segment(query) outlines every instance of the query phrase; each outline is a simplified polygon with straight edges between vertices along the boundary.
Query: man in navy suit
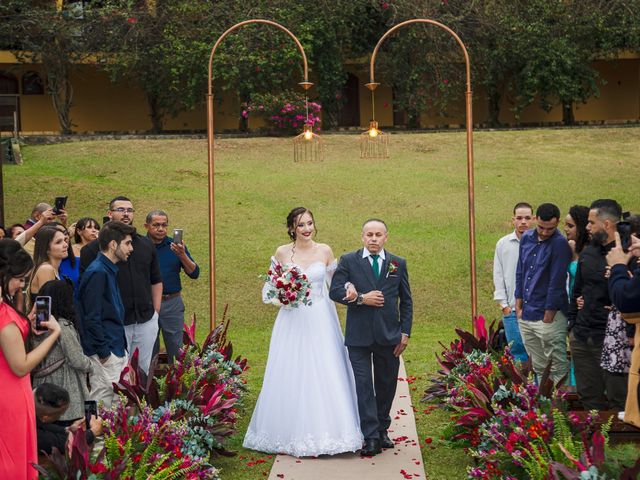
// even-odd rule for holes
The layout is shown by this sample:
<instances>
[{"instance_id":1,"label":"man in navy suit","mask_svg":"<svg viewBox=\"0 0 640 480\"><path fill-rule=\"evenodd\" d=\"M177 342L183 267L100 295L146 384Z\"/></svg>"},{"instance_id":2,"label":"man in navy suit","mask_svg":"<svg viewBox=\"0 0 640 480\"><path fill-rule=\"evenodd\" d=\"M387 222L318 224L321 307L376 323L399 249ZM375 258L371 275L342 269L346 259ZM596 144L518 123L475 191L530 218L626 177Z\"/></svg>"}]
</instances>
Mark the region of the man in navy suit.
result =
<instances>
[{"instance_id":1,"label":"man in navy suit","mask_svg":"<svg viewBox=\"0 0 640 480\"><path fill-rule=\"evenodd\" d=\"M393 448L394 444L389 438L387 431L391 422L390 411L396 388L399 365L399 357L408 344L412 322L413 307L405 259L395 256L383 248L388 236L387 227L384 221L377 219L369 219L362 225L362 240L365 248L342 256L331 283L330 296L332 300L347 305L345 341L354 373L361 428L365 441L360 455L371 456L380 453L383 448Z\"/></svg>"}]
</instances>

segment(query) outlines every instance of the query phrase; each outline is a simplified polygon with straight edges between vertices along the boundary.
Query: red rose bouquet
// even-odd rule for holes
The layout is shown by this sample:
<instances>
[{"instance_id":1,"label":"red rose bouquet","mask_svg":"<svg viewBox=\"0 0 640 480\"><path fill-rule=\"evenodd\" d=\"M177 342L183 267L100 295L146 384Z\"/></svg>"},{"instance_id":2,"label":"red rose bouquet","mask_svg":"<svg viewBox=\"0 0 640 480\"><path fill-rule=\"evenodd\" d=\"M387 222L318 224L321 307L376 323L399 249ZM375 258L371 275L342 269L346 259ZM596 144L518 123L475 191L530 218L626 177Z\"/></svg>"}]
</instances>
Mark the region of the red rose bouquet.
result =
<instances>
[{"instance_id":1,"label":"red rose bouquet","mask_svg":"<svg viewBox=\"0 0 640 480\"><path fill-rule=\"evenodd\" d=\"M300 304L307 305L311 305L312 303L310 298L311 286L307 277L296 265L284 265L276 263L268 270L267 274L262 276L267 284L263 295L265 303L269 303L287 308L298 308Z\"/></svg>"}]
</instances>

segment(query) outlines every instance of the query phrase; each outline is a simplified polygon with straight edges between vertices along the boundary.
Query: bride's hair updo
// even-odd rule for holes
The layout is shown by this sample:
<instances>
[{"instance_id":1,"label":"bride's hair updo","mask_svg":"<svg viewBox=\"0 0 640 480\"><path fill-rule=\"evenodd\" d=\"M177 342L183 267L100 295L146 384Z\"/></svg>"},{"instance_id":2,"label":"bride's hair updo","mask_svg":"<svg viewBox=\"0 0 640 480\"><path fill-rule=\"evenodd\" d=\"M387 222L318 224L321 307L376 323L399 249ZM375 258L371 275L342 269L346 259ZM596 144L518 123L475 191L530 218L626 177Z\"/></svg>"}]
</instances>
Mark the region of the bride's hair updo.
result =
<instances>
[{"instance_id":1,"label":"bride's hair updo","mask_svg":"<svg viewBox=\"0 0 640 480\"><path fill-rule=\"evenodd\" d=\"M297 224L299 219L303 214L308 213L311 217L313 221L315 227L315 221L313 215L311 211L304 207L296 207L290 211L287 217L287 226L288 234L291 240L296 241L296 232Z\"/></svg>"}]
</instances>

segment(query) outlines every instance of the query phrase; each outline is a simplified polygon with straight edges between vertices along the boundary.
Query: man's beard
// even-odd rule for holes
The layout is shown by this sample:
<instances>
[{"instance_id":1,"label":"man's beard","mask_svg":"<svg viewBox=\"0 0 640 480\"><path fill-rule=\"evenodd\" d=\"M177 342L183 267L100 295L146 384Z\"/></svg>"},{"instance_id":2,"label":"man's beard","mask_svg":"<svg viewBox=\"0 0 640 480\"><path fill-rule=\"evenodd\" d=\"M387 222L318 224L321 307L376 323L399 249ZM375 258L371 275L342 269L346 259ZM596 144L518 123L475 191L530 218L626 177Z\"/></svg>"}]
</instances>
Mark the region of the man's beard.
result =
<instances>
[{"instance_id":1,"label":"man's beard","mask_svg":"<svg viewBox=\"0 0 640 480\"><path fill-rule=\"evenodd\" d=\"M604 245L607 243L608 235L605 231L598 231L600 232L592 233L591 237L591 241L592 245L599 246Z\"/></svg>"}]
</instances>

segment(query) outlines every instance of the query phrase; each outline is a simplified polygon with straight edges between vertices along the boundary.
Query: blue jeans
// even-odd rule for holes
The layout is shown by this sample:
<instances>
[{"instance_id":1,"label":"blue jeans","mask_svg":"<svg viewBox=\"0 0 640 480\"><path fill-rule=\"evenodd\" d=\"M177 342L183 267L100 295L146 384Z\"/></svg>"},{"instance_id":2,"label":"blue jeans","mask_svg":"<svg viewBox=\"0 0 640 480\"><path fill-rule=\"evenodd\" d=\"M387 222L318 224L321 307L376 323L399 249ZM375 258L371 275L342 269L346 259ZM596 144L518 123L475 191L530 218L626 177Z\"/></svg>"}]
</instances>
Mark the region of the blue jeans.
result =
<instances>
[{"instance_id":1,"label":"blue jeans","mask_svg":"<svg viewBox=\"0 0 640 480\"><path fill-rule=\"evenodd\" d=\"M523 342L514 309L509 315L503 316L503 327L504 325L506 339L510 346L511 352L517 361L524 362L528 360L528 356Z\"/></svg>"}]
</instances>

